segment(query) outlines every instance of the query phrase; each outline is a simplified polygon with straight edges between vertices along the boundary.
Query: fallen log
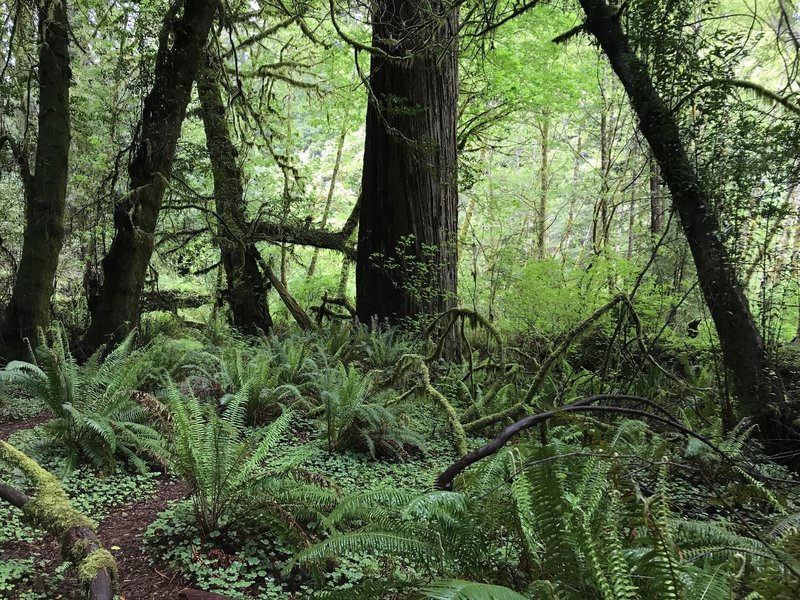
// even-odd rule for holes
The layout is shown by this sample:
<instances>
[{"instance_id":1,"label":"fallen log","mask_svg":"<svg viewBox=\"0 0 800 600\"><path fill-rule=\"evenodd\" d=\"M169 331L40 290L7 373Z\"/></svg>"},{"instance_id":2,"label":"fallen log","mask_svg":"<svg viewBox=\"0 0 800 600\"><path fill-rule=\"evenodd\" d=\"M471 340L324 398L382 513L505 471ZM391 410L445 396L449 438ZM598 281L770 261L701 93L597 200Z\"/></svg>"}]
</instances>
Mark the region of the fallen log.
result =
<instances>
[{"instance_id":1,"label":"fallen log","mask_svg":"<svg viewBox=\"0 0 800 600\"><path fill-rule=\"evenodd\" d=\"M103 548L95 533L95 523L72 507L68 497L55 477L22 452L0 439L0 460L21 470L33 485L35 495L31 496L13 487L0 482L0 498L22 510L24 519L37 528L44 530L60 539L62 557L76 564L78 581L85 593L88 600L113 600L117 568L116 562L110 552Z\"/></svg>"},{"instance_id":2,"label":"fallen log","mask_svg":"<svg viewBox=\"0 0 800 600\"><path fill-rule=\"evenodd\" d=\"M314 324L308 315L280 280L266 261L261 257L260 253L256 252L256 256L262 271L276 290L290 313L303 331L315 330Z\"/></svg>"}]
</instances>

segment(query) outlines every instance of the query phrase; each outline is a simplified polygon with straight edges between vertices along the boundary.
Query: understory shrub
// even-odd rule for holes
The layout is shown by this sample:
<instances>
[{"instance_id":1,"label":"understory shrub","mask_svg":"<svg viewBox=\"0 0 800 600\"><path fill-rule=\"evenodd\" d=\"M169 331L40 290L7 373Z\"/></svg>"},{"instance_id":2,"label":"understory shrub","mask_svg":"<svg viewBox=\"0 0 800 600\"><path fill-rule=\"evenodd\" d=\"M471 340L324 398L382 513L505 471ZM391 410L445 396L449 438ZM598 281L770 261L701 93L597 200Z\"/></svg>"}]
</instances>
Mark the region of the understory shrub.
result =
<instances>
[{"instance_id":1,"label":"understory shrub","mask_svg":"<svg viewBox=\"0 0 800 600\"><path fill-rule=\"evenodd\" d=\"M133 399L133 394L145 376L149 362L145 352L133 351L134 332L103 359L101 349L80 366L68 350L68 341L62 327L56 323L41 337L37 346L33 348L31 362L11 361L0 373L0 380L5 394L18 394L42 403L55 417L43 426L49 438L63 448L66 455L65 465L68 471L86 461L102 471L114 472L119 458L129 461L141 471L146 471L145 457L159 455L163 449L162 437L148 422L149 412Z\"/></svg>"}]
</instances>

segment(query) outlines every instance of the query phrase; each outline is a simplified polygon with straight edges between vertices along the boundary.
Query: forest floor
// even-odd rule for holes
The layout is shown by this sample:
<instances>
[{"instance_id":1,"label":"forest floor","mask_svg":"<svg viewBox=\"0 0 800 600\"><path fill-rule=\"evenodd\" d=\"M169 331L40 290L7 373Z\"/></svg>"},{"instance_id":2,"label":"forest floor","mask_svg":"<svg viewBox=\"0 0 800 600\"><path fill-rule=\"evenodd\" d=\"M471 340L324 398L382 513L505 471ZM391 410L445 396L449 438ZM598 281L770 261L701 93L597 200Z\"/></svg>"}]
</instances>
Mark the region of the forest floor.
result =
<instances>
[{"instance_id":1,"label":"forest floor","mask_svg":"<svg viewBox=\"0 0 800 600\"><path fill-rule=\"evenodd\" d=\"M136 475L129 473L103 476L82 468L63 478L62 483L76 508L99 523L97 534L104 547L112 552L119 566L120 600L167 600L184 598L177 593L186 588L212 586L221 591L233 582L238 564L247 564L253 557L194 540L172 517L183 507L189 492L188 484L159 473ZM61 561L59 541L22 523L18 510L0 502L0 597L16 600L81 600L84 596L77 587L74 569ZM308 464L315 472L342 490L361 491L388 485L400 489L424 490L430 487L434 478L452 459L450 446L445 441L441 447L434 443L429 452L402 463L386 461L370 462L371 469L364 469L367 456L318 453ZM5 414L0 410L0 438L30 452L44 452L36 459L52 472L59 473L64 458L54 454L48 462L48 451L38 444L46 438L41 428L51 416L45 412L34 414ZM251 575L248 588L237 586L237 597L294 598L298 583L285 582L267 590L262 589L264 576L259 579ZM157 520L155 539L162 534L157 530L162 526L170 530L160 542L162 551L169 548L176 527L182 542L174 546L183 569L171 568L147 543L147 528ZM265 577L280 580L280 567L291 556L274 540L263 539L261 550L274 559L274 565ZM316 442L302 424L291 432L282 452L290 453L301 448L316 448Z\"/></svg>"},{"instance_id":2,"label":"forest floor","mask_svg":"<svg viewBox=\"0 0 800 600\"><path fill-rule=\"evenodd\" d=\"M117 561L121 577L119 581L121 600L165 600L178 597L178 591L187 587L187 583L179 574L165 567L158 569L151 565L142 546L146 528L167 506L169 502L185 498L190 490L184 482L162 477L157 480L155 490L145 498L118 505L100 521L97 534L104 547L111 550ZM0 586L0 597L19 599L44 594L57 600L79 600L84 597L71 575L64 576L59 541L49 534L30 540L26 539L10 540L0 543L0 555L4 561L33 560L38 571L25 584L4 592ZM0 439L7 441L14 433L30 430L46 422L51 417L46 412L23 420L0 420ZM58 582L53 588L52 582Z\"/></svg>"}]
</instances>

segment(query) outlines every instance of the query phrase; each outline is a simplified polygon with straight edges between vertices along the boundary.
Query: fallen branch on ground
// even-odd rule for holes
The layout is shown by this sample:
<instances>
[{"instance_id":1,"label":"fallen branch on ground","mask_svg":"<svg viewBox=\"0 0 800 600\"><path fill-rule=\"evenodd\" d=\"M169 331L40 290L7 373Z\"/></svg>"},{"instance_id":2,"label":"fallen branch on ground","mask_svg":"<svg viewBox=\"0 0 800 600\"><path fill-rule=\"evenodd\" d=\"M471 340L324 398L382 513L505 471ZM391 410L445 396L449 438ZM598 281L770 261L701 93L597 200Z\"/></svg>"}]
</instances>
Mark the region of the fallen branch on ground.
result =
<instances>
[{"instance_id":1,"label":"fallen branch on ground","mask_svg":"<svg viewBox=\"0 0 800 600\"><path fill-rule=\"evenodd\" d=\"M110 552L102 547L95 533L95 524L88 518L73 508L67 495L55 477L22 452L0 439L0 460L21 470L34 486L34 493L32 497L10 486L0 483L0 498L22 510L24 518L35 527L47 531L61 541L62 556L77 565L78 581L90 600L112 600L114 596L114 584L117 568L116 562Z\"/></svg>"}]
</instances>

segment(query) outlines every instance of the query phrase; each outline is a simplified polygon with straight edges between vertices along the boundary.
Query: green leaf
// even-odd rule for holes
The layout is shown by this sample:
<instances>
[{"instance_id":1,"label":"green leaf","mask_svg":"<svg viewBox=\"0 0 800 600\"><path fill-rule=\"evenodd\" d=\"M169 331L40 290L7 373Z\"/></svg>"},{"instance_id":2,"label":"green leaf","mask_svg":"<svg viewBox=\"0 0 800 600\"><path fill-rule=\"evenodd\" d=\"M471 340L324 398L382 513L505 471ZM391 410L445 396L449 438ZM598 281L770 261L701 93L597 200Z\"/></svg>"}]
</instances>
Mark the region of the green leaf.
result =
<instances>
[{"instance_id":1,"label":"green leaf","mask_svg":"<svg viewBox=\"0 0 800 600\"><path fill-rule=\"evenodd\" d=\"M528 600L527 598L508 588L499 586L454 579L436 581L421 590L424 597L436 600Z\"/></svg>"}]
</instances>

